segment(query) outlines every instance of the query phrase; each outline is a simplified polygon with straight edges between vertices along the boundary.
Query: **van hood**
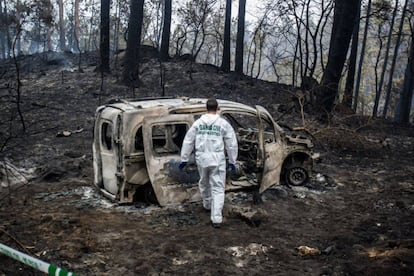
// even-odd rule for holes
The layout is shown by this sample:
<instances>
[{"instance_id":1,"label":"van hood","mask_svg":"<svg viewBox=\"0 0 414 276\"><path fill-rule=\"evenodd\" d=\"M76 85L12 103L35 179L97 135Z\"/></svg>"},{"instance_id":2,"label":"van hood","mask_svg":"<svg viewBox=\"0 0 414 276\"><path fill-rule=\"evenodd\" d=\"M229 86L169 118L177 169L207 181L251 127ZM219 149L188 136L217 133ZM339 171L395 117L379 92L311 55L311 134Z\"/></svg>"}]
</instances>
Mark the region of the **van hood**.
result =
<instances>
[{"instance_id":1,"label":"van hood","mask_svg":"<svg viewBox=\"0 0 414 276\"><path fill-rule=\"evenodd\" d=\"M302 136L290 135L286 135L286 137L288 144L300 144L304 145L308 148L310 149L314 146L311 140L307 138Z\"/></svg>"}]
</instances>

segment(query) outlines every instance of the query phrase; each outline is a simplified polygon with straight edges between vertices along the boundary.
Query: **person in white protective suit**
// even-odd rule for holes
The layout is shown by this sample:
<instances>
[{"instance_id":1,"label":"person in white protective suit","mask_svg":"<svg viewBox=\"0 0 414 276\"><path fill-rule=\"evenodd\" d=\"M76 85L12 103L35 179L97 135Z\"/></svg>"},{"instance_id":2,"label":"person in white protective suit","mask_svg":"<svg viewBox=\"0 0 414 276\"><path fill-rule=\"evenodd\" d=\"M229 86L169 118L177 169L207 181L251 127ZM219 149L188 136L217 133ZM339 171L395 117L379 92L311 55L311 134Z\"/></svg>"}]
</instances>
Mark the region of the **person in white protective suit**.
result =
<instances>
[{"instance_id":1,"label":"person in white protective suit","mask_svg":"<svg viewBox=\"0 0 414 276\"><path fill-rule=\"evenodd\" d=\"M207 114L202 115L198 120L196 120L187 133L184 139L181 151L181 161L179 164L180 171L184 168L189 160L191 154L195 147L195 157L200 177L199 184L199 188L203 202L203 207L207 210L211 210L211 220L213 227L219 228L222 222L222 210L224 205L225 195L226 165L225 149L227 152L229 167L232 172L236 171L235 163L237 158L238 150L237 138L231 125L224 119L216 113L219 107L216 99L209 99L206 104Z\"/></svg>"}]
</instances>

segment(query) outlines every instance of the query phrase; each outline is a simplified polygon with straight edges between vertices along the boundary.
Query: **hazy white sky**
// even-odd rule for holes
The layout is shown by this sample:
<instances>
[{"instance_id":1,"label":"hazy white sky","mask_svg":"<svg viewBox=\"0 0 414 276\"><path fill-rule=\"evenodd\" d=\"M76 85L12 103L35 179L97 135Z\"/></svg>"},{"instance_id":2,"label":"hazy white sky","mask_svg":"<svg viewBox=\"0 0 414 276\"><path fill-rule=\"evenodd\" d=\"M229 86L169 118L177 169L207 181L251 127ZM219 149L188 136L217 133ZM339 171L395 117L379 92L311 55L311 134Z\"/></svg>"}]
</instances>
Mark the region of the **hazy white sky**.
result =
<instances>
[{"instance_id":1,"label":"hazy white sky","mask_svg":"<svg viewBox=\"0 0 414 276\"><path fill-rule=\"evenodd\" d=\"M246 0L246 20L249 21L253 20L256 9L257 11L256 7L264 0ZM233 0L232 11L232 17L236 18L238 14L238 5L239 1L237 0Z\"/></svg>"}]
</instances>

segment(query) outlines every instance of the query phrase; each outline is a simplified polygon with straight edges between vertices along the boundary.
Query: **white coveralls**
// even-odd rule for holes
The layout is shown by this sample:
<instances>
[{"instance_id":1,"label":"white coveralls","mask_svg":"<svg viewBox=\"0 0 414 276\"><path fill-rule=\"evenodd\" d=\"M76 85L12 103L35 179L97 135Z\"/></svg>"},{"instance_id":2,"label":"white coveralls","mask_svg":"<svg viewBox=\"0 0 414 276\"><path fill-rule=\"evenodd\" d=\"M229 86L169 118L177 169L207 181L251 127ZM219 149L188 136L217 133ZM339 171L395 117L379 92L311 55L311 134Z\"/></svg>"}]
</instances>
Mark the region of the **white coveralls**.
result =
<instances>
[{"instance_id":1,"label":"white coveralls","mask_svg":"<svg viewBox=\"0 0 414 276\"><path fill-rule=\"evenodd\" d=\"M236 135L231 125L217 114L205 114L196 120L185 136L181 152L181 162L188 162L190 156L195 146L195 157L200 177L199 184L199 188L203 201L203 207L206 209L211 209L211 219L212 223L222 223L222 211L224 203L225 195L226 165L225 148L227 153L230 164L235 164L238 152L238 147Z\"/></svg>"}]
</instances>

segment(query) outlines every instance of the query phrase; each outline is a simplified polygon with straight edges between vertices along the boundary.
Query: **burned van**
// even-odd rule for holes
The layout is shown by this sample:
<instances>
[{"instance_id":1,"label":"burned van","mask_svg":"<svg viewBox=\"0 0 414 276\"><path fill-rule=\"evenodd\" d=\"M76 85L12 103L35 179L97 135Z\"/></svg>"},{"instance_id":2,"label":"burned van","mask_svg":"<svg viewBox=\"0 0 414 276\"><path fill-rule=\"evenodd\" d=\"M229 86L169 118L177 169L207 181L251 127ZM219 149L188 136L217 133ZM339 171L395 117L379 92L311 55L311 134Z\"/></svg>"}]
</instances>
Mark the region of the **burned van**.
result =
<instances>
[{"instance_id":1,"label":"burned van","mask_svg":"<svg viewBox=\"0 0 414 276\"><path fill-rule=\"evenodd\" d=\"M130 203L139 198L158 202L161 206L201 200L197 185L199 177L194 158L193 157L183 171L179 171L180 152L185 134L195 120L205 113L206 99L190 98L149 98L133 100L115 100L97 108L95 118L93 150L94 184L108 197L122 203ZM260 106L252 107L232 101L218 100L221 116L227 120L233 127L237 136L239 149L236 174L228 175L226 182L226 191L250 188L255 188L261 193L270 187L284 182L290 185L302 185L307 182L313 166L312 144L310 140L299 136L293 137L287 134L273 119L267 110Z\"/></svg>"}]
</instances>

